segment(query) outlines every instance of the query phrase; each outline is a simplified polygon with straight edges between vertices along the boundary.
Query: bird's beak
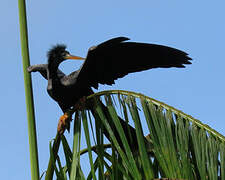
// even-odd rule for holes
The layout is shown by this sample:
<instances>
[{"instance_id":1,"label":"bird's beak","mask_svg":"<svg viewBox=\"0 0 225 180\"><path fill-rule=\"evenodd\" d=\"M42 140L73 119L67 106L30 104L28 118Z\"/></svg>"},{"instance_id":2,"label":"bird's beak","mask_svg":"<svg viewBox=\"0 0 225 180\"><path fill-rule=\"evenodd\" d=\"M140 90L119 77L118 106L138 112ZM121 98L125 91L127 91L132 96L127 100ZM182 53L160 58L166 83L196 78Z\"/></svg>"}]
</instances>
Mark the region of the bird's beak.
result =
<instances>
[{"instance_id":1,"label":"bird's beak","mask_svg":"<svg viewBox=\"0 0 225 180\"><path fill-rule=\"evenodd\" d=\"M69 54L64 58L67 59L72 59L81 60L85 60L85 58L77 56L74 56Z\"/></svg>"}]
</instances>

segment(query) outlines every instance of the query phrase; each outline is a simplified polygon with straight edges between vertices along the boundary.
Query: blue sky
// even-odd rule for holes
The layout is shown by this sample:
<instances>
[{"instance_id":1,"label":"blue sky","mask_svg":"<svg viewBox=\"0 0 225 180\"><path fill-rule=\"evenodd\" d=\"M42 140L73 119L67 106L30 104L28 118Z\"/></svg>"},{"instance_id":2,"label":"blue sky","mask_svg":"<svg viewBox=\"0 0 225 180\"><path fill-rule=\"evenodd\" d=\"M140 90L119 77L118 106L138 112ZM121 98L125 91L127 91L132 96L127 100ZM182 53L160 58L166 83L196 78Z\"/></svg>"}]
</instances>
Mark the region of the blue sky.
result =
<instances>
[{"instance_id":1,"label":"blue sky","mask_svg":"<svg viewBox=\"0 0 225 180\"><path fill-rule=\"evenodd\" d=\"M114 86L100 86L98 91L112 89L124 89L142 93L175 107L207 124L222 134L225 134L224 115L225 88L224 81L225 73L224 69L225 63L224 53L225 31L225 2L220 0L216 1L183 1L175 0L166 2L162 0L154 1L150 0L136 1L129 0L97 1L80 1L70 0L66 1L41 0L37 1L27 1L27 9L29 36L30 60L32 64L46 63L46 51L53 45L57 43L66 43L69 51L73 54L85 57L89 47L116 36L127 36L133 41L162 44L186 51L193 59L193 64L184 69L156 69L129 75L122 79L116 81ZM0 91L1 122L0 131L1 145L0 152L2 179L30 179L30 167L24 87L19 34L18 9L16 1L1 1L0 14L1 26L0 30L1 68L0 75L2 84ZM47 82L38 74L32 74L39 150L40 172L46 169L49 155L48 146L51 139L55 136L58 118L62 114L60 109L48 95L46 91ZM68 73L78 68L81 63L70 61L61 64L62 70Z\"/></svg>"}]
</instances>

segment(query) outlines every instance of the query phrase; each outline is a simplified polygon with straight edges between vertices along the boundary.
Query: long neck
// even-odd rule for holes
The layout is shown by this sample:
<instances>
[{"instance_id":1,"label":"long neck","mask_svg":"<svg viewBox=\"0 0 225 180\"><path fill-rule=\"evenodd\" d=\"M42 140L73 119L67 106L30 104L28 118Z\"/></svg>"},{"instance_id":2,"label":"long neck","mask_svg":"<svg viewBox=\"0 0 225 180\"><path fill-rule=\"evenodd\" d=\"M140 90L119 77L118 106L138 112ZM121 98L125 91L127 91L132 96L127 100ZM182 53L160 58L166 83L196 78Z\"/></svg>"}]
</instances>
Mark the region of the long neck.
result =
<instances>
[{"instance_id":1,"label":"long neck","mask_svg":"<svg viewBox=\"0 0 225 180\"><path fill-rule=\"evenodd\" d=\"M53 79L54 80L59 79L58 74L57 76L57 72L60 62L59 64L57 60L52 60L54 61L49 61L48 67L49 73L49 79Z\"/></svg>"},{"instance_id":2,"label":"long neck","mask_svg":"<svg viewBox=\"0 0 225 180\"><path fill-rule=\"evenodd\" d=\"M53 99L57 100L57 95L56 91L61 85L60 79L57 74L57 70L59 65L56 60L54 61L49 61L48 66L48 75L47 73L48 79L48 84L47 89L49 94ZM51 63L52 62L54 63Z\"/></svg>"}]
</instances>

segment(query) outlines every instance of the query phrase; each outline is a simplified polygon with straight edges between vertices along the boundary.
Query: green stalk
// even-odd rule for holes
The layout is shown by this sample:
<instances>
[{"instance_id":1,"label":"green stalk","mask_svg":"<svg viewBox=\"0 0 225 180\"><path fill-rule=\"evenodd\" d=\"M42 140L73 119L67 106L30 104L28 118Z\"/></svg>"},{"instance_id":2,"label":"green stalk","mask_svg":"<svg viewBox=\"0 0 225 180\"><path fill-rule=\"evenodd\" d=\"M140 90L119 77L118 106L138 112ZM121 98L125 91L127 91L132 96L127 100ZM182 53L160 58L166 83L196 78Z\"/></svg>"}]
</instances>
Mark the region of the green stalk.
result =
<instances>
[{"instance_id":1,"label":"green stalk","mask_svg":"<svg viewBox=\"0 0 225 180\"><path fill-rule=\"evenodd\" d=\"M18 0L19 15L20 29L21 47L23 63L24 80L25 86L26 105L27 111L28 126L29 144L30 153L31 173L31 179L34 180L39 180L39 172L38 153L37 146L36 129L35 122L34 109L33 100L32 87L30 74L27 71L27 67L30 65L29 60L28 39L27 30L26 11L26 7L25 0Z\"/></svg>"},{"instance_id":2,"label":"green stalk","mask_svg":"<svg viewBox=\"0 0 225 180\"><path fill-rule=\"evenodd\" d=\"M54 169L55 160L52 159L52 157L50 157L47 170L46 173L45 180L48 180L53 179ZM60 134L58 132L57 134L54 141L52 149L53 153L53 156L56 157L58 153L59 148L61 140Z\"/></svg>"}]
</instances>

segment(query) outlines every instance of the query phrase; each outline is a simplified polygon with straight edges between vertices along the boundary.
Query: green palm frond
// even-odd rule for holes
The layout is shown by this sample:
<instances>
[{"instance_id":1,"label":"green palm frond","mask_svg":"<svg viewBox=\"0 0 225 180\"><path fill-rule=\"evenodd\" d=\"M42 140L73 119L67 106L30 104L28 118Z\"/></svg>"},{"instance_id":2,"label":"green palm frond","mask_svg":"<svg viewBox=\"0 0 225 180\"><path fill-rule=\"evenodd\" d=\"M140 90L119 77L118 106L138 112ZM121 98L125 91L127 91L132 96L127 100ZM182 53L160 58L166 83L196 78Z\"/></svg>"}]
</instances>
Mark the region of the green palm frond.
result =
<instances>
[{"instance_id":1,"label":"green palm frond","mask_svg":"<svg viewBox=\"0 0 225 180\"><path fill-rule=\"evenodd\" d=\"M76 112L75 117L75 123L82 121L84 129L87 148L82 150L78 149L80 142L80 134L73 146L78 143L72 154L65 138L63 140L65 155L69 154L70 158L66 157L66 164L68 175L72 179L84 179L84 175L79 157L87 153L90 161L90 172L86 179L153 179L162 178L193 179L225 179L225 138L213 129L190 116L174 108L154 99L145 96L141 94L125 91L104 91L88 97L88 101L94 102L95 112L92 116L88 109L81 112ZM137 141L133 141L128 136L132 137L131 132L125 132L119 117L123 118L126 122L134 126L137 139ZM60 167L65 169L57 160L58 165L57 176L59 178L65 177L65 171L60 170ZM81 133L82 128L75 128L75 132L79 134ZM105 137L105 129L109 135L109 142ZM103 103L107 108L103 109L100 103ZM95 131L92 127L95 121ZM106 109L108 114L105 114ZM116 130L119 135L116 135ZM91 137L94 139L92 142Z\"/></svg>"}]
</instances>

